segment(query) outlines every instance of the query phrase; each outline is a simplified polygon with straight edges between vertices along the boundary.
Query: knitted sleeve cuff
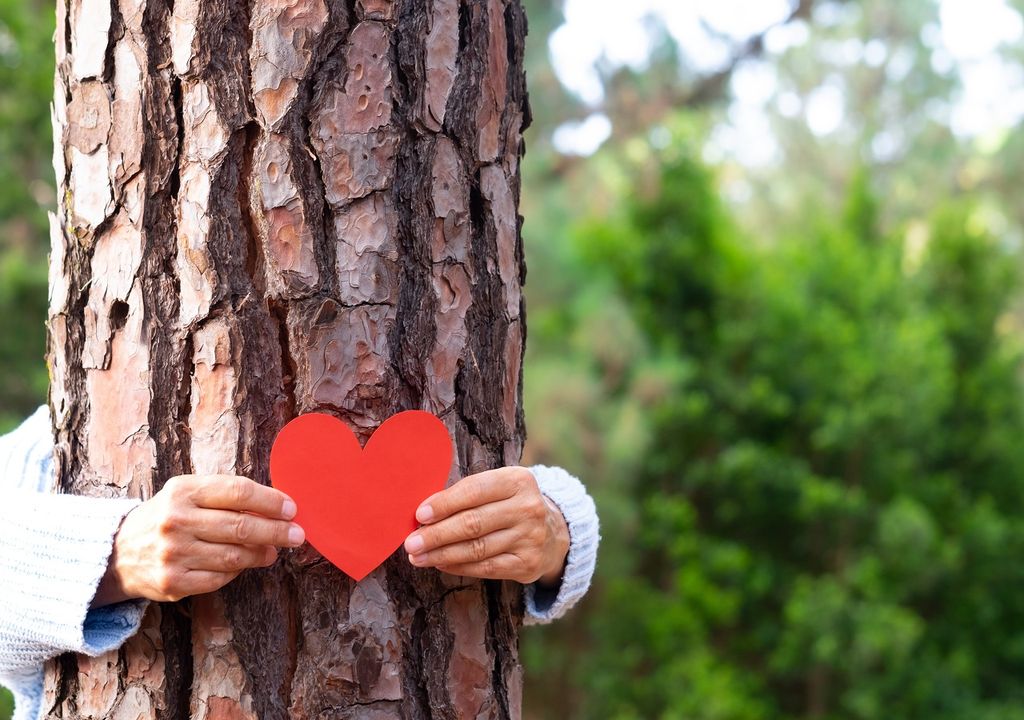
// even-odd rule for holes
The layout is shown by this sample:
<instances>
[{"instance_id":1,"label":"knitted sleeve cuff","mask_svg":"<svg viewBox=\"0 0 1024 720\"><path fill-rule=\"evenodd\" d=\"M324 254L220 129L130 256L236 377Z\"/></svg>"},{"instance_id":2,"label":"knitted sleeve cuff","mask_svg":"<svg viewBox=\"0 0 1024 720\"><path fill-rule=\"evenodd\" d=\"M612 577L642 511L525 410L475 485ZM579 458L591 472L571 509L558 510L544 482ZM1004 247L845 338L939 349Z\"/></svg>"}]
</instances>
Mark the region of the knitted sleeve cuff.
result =
<instances>
[{"instance_id":1,"label":"knitted sleeve cuff","mask_svg":"<svg viewBox=\"0 0 1024 720\"><path fill-rule=\"evenodd\" d=\"M97 656L121 646L124 642L138 631L141 626L144 614L149 605L149 600L137 599L88 610L83 626L83 646L78 652L93 656Z\"/></svg>"},{"instance_id":2,"label":"knitted sleeve cuff","mask_svg":"<svg viewBox=\"0 0 1024 720\"><path fill-rule=\"evenodd\" d=\"M133 600L88 611L83 627L84 644L78 651L88 655L97 656L117 648L138 631L149 602L142 600ZM44 675L44 666L41 661L34 665L0 673L0 679L13 692L15 700L15 720L22 718L30 719L40 717L40 707L43 693Z\"/></svg>"},{"instance_id":3,"label":"knitted sleeve cuff","mask_svg":"<svg viewBox=\"0 0 1024 720\"><path fill-rule=\"evenodd\" d=\"M9 669L33 665L68 650L95 655L116 647L139 628L145 603L131 602L91 610L90 606L106 568L112 549L113 539L124 517L140 501L15 492L5 499L0 518L0 602L6 609L0 620L0 666Z\"/></svg>"},{"instance_id":4,"label":"knitted sleeve cuff","mask_svg":"<svg viewBox=\"0 0 1024 720\"><path fill-rule=\"evenodd\" d=\"M599 541L599 524L595 505L582 483L576 478L561 468L538 465L530 468L542 493L552 501L562 513L569 529L570 545L565 569L559 587L555 589L543 588L534 583L524 587L525 613L524 623L528 625L546 623L561 617L583 597L589 588L596 564L596 558Z\"/></svg>"}]
</instances>

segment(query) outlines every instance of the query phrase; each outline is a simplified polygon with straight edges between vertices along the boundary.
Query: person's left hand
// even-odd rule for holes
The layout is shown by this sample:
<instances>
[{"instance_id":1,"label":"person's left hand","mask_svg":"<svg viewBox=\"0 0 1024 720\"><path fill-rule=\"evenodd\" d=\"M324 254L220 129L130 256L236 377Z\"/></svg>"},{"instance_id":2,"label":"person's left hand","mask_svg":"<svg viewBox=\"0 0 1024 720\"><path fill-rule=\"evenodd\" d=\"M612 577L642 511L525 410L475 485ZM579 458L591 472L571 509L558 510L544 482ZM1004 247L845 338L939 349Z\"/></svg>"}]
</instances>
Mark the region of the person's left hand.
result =
<instances>
[{"instance_id":1,"label":"person's left hand","mask_svg":"<svg viewBox=\"0 0 1024 720\"><path fill-rule=\"evenodd\" d=\"M417 510L415 518L424 525L408 537L404 545L412 564L419 567L433 567L450 574L481 578L514 580L525 584L537 582L553 587L560 582L569 547L569 532L564 518L556 506L540 492L537 482L529 470L521 467L506 467L469 476L424 501Z\"/></svg>"}]
</instances>

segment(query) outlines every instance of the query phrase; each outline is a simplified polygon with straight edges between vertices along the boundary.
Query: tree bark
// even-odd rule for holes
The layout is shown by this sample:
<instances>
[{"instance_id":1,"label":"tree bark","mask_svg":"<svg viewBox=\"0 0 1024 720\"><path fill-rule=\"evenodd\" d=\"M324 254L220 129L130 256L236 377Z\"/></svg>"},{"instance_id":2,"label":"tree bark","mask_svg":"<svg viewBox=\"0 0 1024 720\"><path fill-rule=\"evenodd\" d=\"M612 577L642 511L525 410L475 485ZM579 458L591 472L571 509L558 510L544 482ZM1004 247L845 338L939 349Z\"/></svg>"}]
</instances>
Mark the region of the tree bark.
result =
<instances>
[{"instance_id":1,"label":"tree bark","mask_svg":"<svg viewBox=\"0 0 1024 720\"><path fill-rule=\"evenodd\" d=\"M267 484L269 450L277 431L294 415L315 410L335 414L365 440L383 420L402 409L425 408L445 420L457 449L453 477L519 461L522 444L521 371L525 332L521 285L525 275L518 213L522 131L530 121L522 65L526 21L519 0L251 0L248 5L206 0L58 0L54 162L61 202L51 221L50 366L58 483L64 492L148 498L175 474L240 473ZM50 717L182 720L186 718L518 718L522 680L517 649L522 588L512 583L482 582L413 569L399 552L357 585L307 547L287 553L270 569L245 573L221 592L173 604L151 604L143 629L119 651L94 659L65 655L47 666L45 707Z\"/></svg>"}]
</instances>

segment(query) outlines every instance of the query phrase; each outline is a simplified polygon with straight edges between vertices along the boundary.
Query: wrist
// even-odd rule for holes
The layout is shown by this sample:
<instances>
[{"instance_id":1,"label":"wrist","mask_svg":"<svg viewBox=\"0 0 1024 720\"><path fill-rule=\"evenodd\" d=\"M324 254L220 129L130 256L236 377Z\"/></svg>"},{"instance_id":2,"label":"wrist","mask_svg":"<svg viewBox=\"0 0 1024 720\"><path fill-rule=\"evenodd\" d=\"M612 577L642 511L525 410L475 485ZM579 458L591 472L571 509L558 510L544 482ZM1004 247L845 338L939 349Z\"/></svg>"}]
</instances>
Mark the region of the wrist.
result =
<instances>
[{"instance_id":1,"label":"wrist","mask_svg":"<svg viewBox=\"0 0 1024 720\"><path fill-rule=\"evenodd\" d=\"M548 507L549 513L549 525L552 529L552 538L550 558L547 569L536 582L541 586L548 588L554 588L560 585L567 560L570 543L570 538L567 524L561 511L550 498L544 495L544 500Z\"/></svg>"},{"instance_id":2,"label":"wrist","mask_svg":"<svg viewBox=\"0 0 1024 720\"><path fill-rule=\"evenodd\" d=\"M112 567L108 565L107 570L101 580L90 606L95 608L113 604L127 600L131 597L125 590Z\"/></svg>"},{"instance_id":3,"label":"wrist","mask_svg":"<svg viewBox=\"0 0 1024 720\"><path fill-rule=\"evenodd\" d=\"M94 597L89 606L95 608L113 604L137 597L126 586L124 579L124 574L119 564L118 545L122 535L120 526L114 536L111 547L111 551L104 574L101 579Z\"/></svg>"}]
</instances>

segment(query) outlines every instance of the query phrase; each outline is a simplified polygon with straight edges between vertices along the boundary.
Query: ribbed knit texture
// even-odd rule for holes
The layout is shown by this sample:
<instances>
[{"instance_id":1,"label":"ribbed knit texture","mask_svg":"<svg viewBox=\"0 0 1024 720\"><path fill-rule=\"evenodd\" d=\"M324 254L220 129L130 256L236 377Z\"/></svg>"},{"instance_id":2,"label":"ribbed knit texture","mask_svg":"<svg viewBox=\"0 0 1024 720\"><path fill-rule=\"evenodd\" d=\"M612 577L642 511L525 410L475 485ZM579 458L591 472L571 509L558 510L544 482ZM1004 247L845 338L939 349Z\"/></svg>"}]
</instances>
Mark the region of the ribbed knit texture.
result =
<instances>
[{"instance_id":1,"label":"ribbed knit texture","mask_svg":"<svg viewBox=\"0 0 1024 720\"><path fill-rule=\"evenodd\" d=\"M541 492L555 503L561 511L567 523L570 536L570 548L561 584L555 592L533 584L526 586L524 590L526 611L524 623L528 625L547 623L562 616L584 596L590 585L595 568L598 545L600 540L598 519L594 502L581 482L562 468L538 465L530 468L536 479Z\"/></svg>"},{"instance_id":2,"label":"ribbed knit texture","mask_svg":"<svg viewBox=\"0 0 1024 720\"><path fill-rule=\"evenodd\" d=\"M51 432L49 412L47 406L41 406L15 430L0 437L0 486L4 489L19 489L27 491L44 492L51 490L50 484L53 479L53 442Z\"/></svg>"},{"instance_id":3,"label":"ribbed knit texture","mask_svg":"<svg viewBox=\"0 0 1024 720\"><path fill-rule=\"evenodd\" d=\"M33 720L40 716L44 661L69 650L95 656L116 648L139 629L146 604L140 600L89 610L89 605L105 572L115 534L125 514L138 504L138 500L109 500L53 494L53 450L48 409L42 406L14 432L0 438L0 682L15 692L15 720ZM587 591L594 571L599 537L595 505L580 481L561 468L538 465L530 468L542 493L558 506L566 520L570 536L570 548L561 584L554 590L531 585L524 587L525 625L547 623L565 614Z\"/></svg>"},{"instance_id":4,"label":"ribbed knit texture","mask_svg":"<svg viewBox=\"0 0 1024 720\"><path fill-rule=\"evenodd\" d=\"M15 720L32 720L40 716L44 661L68 651L96 656L119 646L139 628L145 604L139 600L91 610L89 606L105 571L114 536L125 514L139 503L134 500L106 500L48 493L53 483L52 442L48 412L43 407L12 433L0 438L0 681L15 693Z\"/></svg>"}]
</instances>

